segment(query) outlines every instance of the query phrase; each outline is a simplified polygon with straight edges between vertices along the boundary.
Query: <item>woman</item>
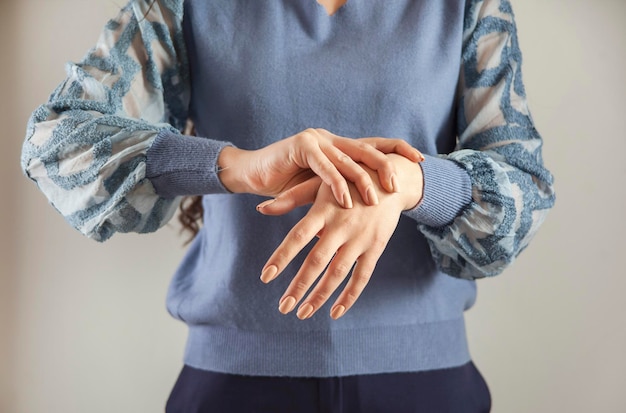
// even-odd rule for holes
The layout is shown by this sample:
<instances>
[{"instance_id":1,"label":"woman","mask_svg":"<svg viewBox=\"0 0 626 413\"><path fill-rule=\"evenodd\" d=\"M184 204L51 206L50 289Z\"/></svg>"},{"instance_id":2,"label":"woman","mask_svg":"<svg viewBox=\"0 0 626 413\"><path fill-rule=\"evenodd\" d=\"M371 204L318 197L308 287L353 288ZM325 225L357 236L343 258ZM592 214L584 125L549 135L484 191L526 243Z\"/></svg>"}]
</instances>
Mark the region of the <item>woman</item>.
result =
<instances>
[{"instance_id":1,"label":"woman","mask_svg":"<svg viewBox=\"0 0 626 413\"><path fill-rule=\"evenodd\" d=\"M68 66L68 78L32 117L23 153L23 168L72 225L91 238L103 241L116 232L151 232L166 223L184 195L202 195L204 223L174 277L168 295L168 311L190 326L184 367L168 403L167 411L376 412L489 411L490 399L486 385L472 363L465 338L463 312L475 302L475 279L499 274L530 241L554 201L551 176L541 161L541 141L528 111L520 71L521 60L511 6L507 0L459 0L434 3L426 0L366 1L134 0L107 26L96 48L80 64ZM189 118L200 138L180 133Z\"/></svg>"}]
</instances>

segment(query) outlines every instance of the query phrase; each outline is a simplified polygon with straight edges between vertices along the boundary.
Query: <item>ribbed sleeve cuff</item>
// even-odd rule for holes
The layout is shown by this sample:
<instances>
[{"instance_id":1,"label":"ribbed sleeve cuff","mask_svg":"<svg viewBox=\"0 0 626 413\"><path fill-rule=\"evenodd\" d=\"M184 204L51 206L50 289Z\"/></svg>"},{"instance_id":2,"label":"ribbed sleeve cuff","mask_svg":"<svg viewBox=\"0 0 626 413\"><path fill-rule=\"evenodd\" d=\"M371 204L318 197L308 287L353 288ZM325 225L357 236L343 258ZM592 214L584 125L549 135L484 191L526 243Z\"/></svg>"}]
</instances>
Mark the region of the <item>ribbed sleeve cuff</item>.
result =
<instances>
[{"instance_id":1,"label":"ribbed sleeve cuff","mask_svg":"<svg viewBox=\"0 0 626 413\"><path fill-rule=\"evenodd\" d=\"M167 198L173 198L177 196L197 195L221 193L228 193L227 189L222 185L217 173L217 161L219 154L224 147L233 145L227 142L178 134L166 130L159 133L147 154L146 169L146 176L152 183L158 195Z\"/></svg>"},{"instance_id":2,"label":"ribbed sleeve cuff","mask_svg":"<svg viewBox=\"0 0 626 413\"><path fill-rule=\"evenodd\" d=\"M422 201L413 209L403 212L409 217L415 219L418 223L433 227L440 227L450 223L466 208L471 201L471 195L472 191L470 177L464 169L453 161L432 156L425 155L425 159L421 164L424 181L424 188Z\"/></svg>"}]
</instances>

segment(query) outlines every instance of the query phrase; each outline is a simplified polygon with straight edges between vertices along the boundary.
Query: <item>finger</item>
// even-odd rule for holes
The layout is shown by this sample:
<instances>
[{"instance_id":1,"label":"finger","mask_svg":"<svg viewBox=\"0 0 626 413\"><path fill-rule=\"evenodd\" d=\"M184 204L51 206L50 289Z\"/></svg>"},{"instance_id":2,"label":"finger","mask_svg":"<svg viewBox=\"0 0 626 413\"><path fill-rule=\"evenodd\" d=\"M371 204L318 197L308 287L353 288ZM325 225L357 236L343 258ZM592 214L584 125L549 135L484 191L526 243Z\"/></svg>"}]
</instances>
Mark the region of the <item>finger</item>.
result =
<instances>
[{"instance_id":1,"label":"finger","mask_svg":"<svg viewBox=\"0 0 626 413\"><path fill-rule=\"evenodd\" d=\"M321 148L325 154L337 168L342 175L355 184L360 194L363 201L368 205L377 205L379 201L372 179L368 173L356 162L346 154L337 148L331 145Z\"/></svg>"},{"instance_id":2,"label":"finger","mask_svg":"<svg viewBox=\"0 0 626 413\"><path fill-rule=\"evenodd\" d=\"M397 183L394 179L396 175L395 165L385 154L366 142L362 139L353 139L337 137L333 141L333 145L338 149L350 157L354 162L361 162L373 170L377 171L381 185L389 192L398 192Z\"/></svg>"},{"instance_id":3,"label":"finger","mask_svg":"<svg viewBox=\"0 0 626 413\"><path fill-rule=\"evenodd\" d=\"M371 278L380 254L370 250L358 259L346 286L333 305L330 313L332 318L336 320L341 317L352 307L364 290Z\"/></svg>"},{"instance_id":4,"label":"finger","mask_svg":"<svg viewBox=\"0 0 626 413\"><path fill-rule=\"evenodd\" d=\"M422 162L424 158L423 154L417 149L413 147L407 142L401 139L395 139L375 137L368 137L368 138L359 139L369 144L385 154L394 153L401 155L415 162Z\"/></svg>"},{"instance_id":5,"label":"finger","mask_svg":"<svg viewBox=\"0 0 626 413\"><path fill-rule=\"evenodd\" d=\"M321 178L315 176L289 189L273 199L268 200L256 206L257 211L265 215L283 215L298 207L314 202L316 195L322 182Z\"/></svg>"},{"instance_id":6,"label":"finger","mask_svg":"<svg viewBox=\"0 0 626 413\"><path fill-rule=\"evenodd\" d=\"M297 140L296 147L297 157L296 164L303 168L309 168L327 184L331 187L332 192L339 205L345 208L352 208L352 201L346 180L331 161L327 157L320 148L318 133L314 130L307 130L295 136Z\"/></svg>"},{"instance_id":7,"label":"finger","mask_svg":"<svg viewBox=\"0 0 626 413\"><path fill-rule=\"evenodd\" d=\"M336 234L332 236L327 235L319 240L308 254L300 268L283 295L279 303L279 312L286 314L293 310L298 302L302 299L313 284L320 276L328 264L333 258L340 245L340 240ZM299 308L297 315L299 319L306 319L313 313L313 307L304 305Z\"/></svg>"},{"instance_id":8,"label":"finger","mask_svg":"<svg viewBox=\"0 0 626 413\"><path fill-rule=\"evenodd\" d=\"M263 283L268 283L277 277L293 259L316 235L323 228L323 221L309 218L311 217L306 216L294 226L285 237L281 243L272 254L266 263L263 267L260 279Z\"/></svg>"},{"instance_id":9,"label":"finger","mask_svg":"<svg viewBox=\"0 0 626 413\"><path fill-rule=\"evenodd\" d=\"M305 318L310 318L316 311L324 305L329 298L347 277L355 262L359 254L358 252L342 247L337 253L315 287L314 287L300 307L298 315L306 311L311 313Z\"/></svg>"}]
</instances>

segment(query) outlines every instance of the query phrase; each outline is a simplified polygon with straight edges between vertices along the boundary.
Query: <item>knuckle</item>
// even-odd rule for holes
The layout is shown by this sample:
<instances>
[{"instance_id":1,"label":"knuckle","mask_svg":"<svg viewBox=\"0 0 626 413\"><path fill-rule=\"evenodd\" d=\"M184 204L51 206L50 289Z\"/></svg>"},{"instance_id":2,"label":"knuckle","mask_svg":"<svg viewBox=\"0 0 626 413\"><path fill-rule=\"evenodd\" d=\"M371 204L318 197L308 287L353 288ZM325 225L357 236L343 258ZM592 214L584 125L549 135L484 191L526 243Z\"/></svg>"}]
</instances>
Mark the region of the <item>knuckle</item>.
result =
<instances>
[{"instance_id":1,"label":"knuckle","mask_svg":"<svg viewBox=\"0 0 626 413\"><path fill-rule=\"evenodd\" d=\"M297 228L299 229L294 229L294 230L291 235L292 240L295 242L300 243L306 240L306 233L304 229L302 228Z\"/></svg>"},{"instance_id":2,"label":"knuckle","mask_svg":"<svg viewBox=\"0 0 626 413\"><path fill-rule=\"evenodd\" d=\"M351 268L351 266L344 262L334 264L332 268L329 268L329 272L328 273L329 277L334 279L337 280L342 280L347 275Z\"/></svg>"},{"instance_id":3,"label":"knuckle","mask_svg":"<svg viewBox=\"0 0 626 413\"><path fill-rule=\"evenodd\" d=\"M380 254L376 254L372 252L370 246L370 251L369 251L357 260L358 270L354 271L355 275L367 275L368 278L370 278L372 273L373 273L377 263L377 257L380 257Z\"/></svg>"},{"instance_id":4,"label":"knuckle","mask_svg":"<svg viewBox=\"0 0 626 413\"><path fill-rule=\"evenodd\" d=\"M358 297L358 295L351 291L347 292L346 293L345 300L348 305L346 307L350 306L357 301Z\"/></svg>"},{"instance_id":5,"label":"knuckle","mask_svg":"<svg viewBox=\"0 0 626 413\"><path fill-rule=\"evenodd\" d=\"M329 173L334 172L335 168L331 162L326 160L326 161L320 163L320 168L321 172L325 173Z\"/></svg>"},{"instance_id":6,"label":"knuckle","mask_svg":"<svg viewBox=\"0 0 626 413\"><path fill-rule=\"evenodd\" d=\"M313 305L316 307L322 306L321 305L326 302L330 295L328 291L324 290L321 290L312 295L311 302L315 304Z\"/></svg>"},{"instance_id":7,"label":"knuckle","mask_svg":"<svg viewBox=\"0 0 626 413\"><path fill-rule=\"evenodd\" d=\"M337 156L337 162L340 163L345 164L349 163L351 159L350 157L343 153L342 153Z\"/></svg>"},{"instance_id":8,"label":"knuckle","mask_svg":"<svg viewBox=\"0 0 626 413\"><path fill-rule=\"evenodd\" d=\"M294 291L298 297L300 297L304 295L309 288L310 286L309 284L303 281L297 281L294 285Z\"/></svg>"},{"instance_id":9,"label":"knuckle","mask_svg":"<svg viewBox=\"0 0 626 413\"><path fill-rule=\"evenodd\" d=\"M387 238L380 235L376 236L375 235L371 241L371 248L377 251L381 251L384 250L387 244Z\"/></svg>"},{"instance_id":10,"label":"knuckle","mask_svg":"<svg viewBox=\"0 0 626 413\"><path fill-rule=\"evenodd\" d=\"M320 168L325 171L329 171L333 169L335 169L334 168L331 162L327 160L324 160L324 161L320 163Z\"/></svg>"},{"instance_id":11,"label":"knuckle","mask_svg":"<svg viewBox=\"0 0 626 413\"><path fill-rule=\"evenodd\" d=\"M361 170L355 179L355 184L357 184L357 186L360 186L364 187L369 185L373 182L372 181L370 177L365 171Z\"/></svg>"},{"instance_id":12,"label":"knuckle","mask_svg":"<svg viewBox=\"0 0 626 413\"><path fill-rule=\"evenodd\" d=\"M361 149L365 149L366 148L370 145L362 140L358 139L357 140L353 140L353 141L357 148Z\"/></svg>"},{"instance_id":13,"label":"knuckle","mask_svg":"<svg viewBox=\"0 0 626 413\"><path fill-rule=\"evenodd\" d=\"M362 152L366 152L370 150L371 149L373 149L372 146L364 142L360 141L356 141L356 146L358 150Z\"/></svg>"},{"instance_id":14,"label":"knuckle","mask_svg":"<svg viewBox=\"0 0 626 413\"><path fill-rule=\"evenodd\" d=\"M316 141L316 133L314 129L310 128L303 131L297 135L297 137L298 141L303 143L304 144L309 144L315 141Z\"/></svg>"},{"instance_id":15,"label":"knuckle","mask_svg":"<svg viewBox=\"0 0 626 413\"><path fill-rule=\"evenodd\" d=\"M284 263L288 262L289 260L289 255L284 251L278 251L275 256L273 261L275 262L277 266L282 267Z\"/></svg>"},{"instance_id":16,"label":"knuckle","mask_svg":"<svg viewBox=\"0 0 626 413\"><path fill-rule=\"evenodd\" d=\"M363 289L368 283L370 279L370 275L368 273L360 272L359 273L353 274L353 277L355 285L359 290L359 291Z\"/></svg>"},{"instance_id":17,"label":"knuckle","mask_svg":"<svg viewBox=\"0 0 626 413\"><path fill-rule=\"evenodd\" d=\"M326 255L322 252L312 252L309 258L310 262L314 267L318 267L323 266L327 263Z\"/></svg>"}]
</instances>

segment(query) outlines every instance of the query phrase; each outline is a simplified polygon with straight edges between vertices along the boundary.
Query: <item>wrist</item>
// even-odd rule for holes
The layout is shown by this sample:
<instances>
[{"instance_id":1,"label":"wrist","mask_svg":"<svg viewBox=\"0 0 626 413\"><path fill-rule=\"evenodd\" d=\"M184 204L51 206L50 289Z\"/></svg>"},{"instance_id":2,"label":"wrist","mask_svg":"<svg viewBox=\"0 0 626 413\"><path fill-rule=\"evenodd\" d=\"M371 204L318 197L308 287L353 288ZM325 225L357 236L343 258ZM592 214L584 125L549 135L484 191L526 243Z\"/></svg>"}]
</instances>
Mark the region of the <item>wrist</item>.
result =
<instances>
[{"instance_id":1,"label":"wrist","mask_svg":"<svg viewBox=\"0 0 626 413\"><path fill-rule=\"evenodd\" d=\"M398 184L398 190L396 194L400 199L404 211L415 208L421 202L423 195L424 181L422 169L420 163L412 161L403 156L395 154L389 154L388 156L395 165Z\"/></svg>"},{"instance_id":2,"label":"wrist","mask_svg":"<svg viewBox=\"0 0 626 413\"><path fill-rule=\"evenodd\" d=\"M396 191L391 193L384 189L379 180L377 171L372 170L365 165L361 165L368 173L374 181L378 197L381 203L385 203L392 202L394 211L397 208L399 212L413 209L421 202L424 188L422 169L419 163L414 162L401 155L388 154L389 159L394 163L395 171L395 181ZM350 185L354 197L359 197L358 192L354 189L354 185Z\"/></svg>"},{"instance_id":3,"label":"wrist","mask_svg":"<svg viewBox=\"0 0 626 413\"><path fill-rule=\"evenodd\" d=\"M242 193L249 192L249 186L246 181L241 169L239 166L246 163L243 159L248 151L237 148L236 147L228 146L221 150L217 160L218 176L223 186L232 193Z\"/></svg>"}]
</instances>

